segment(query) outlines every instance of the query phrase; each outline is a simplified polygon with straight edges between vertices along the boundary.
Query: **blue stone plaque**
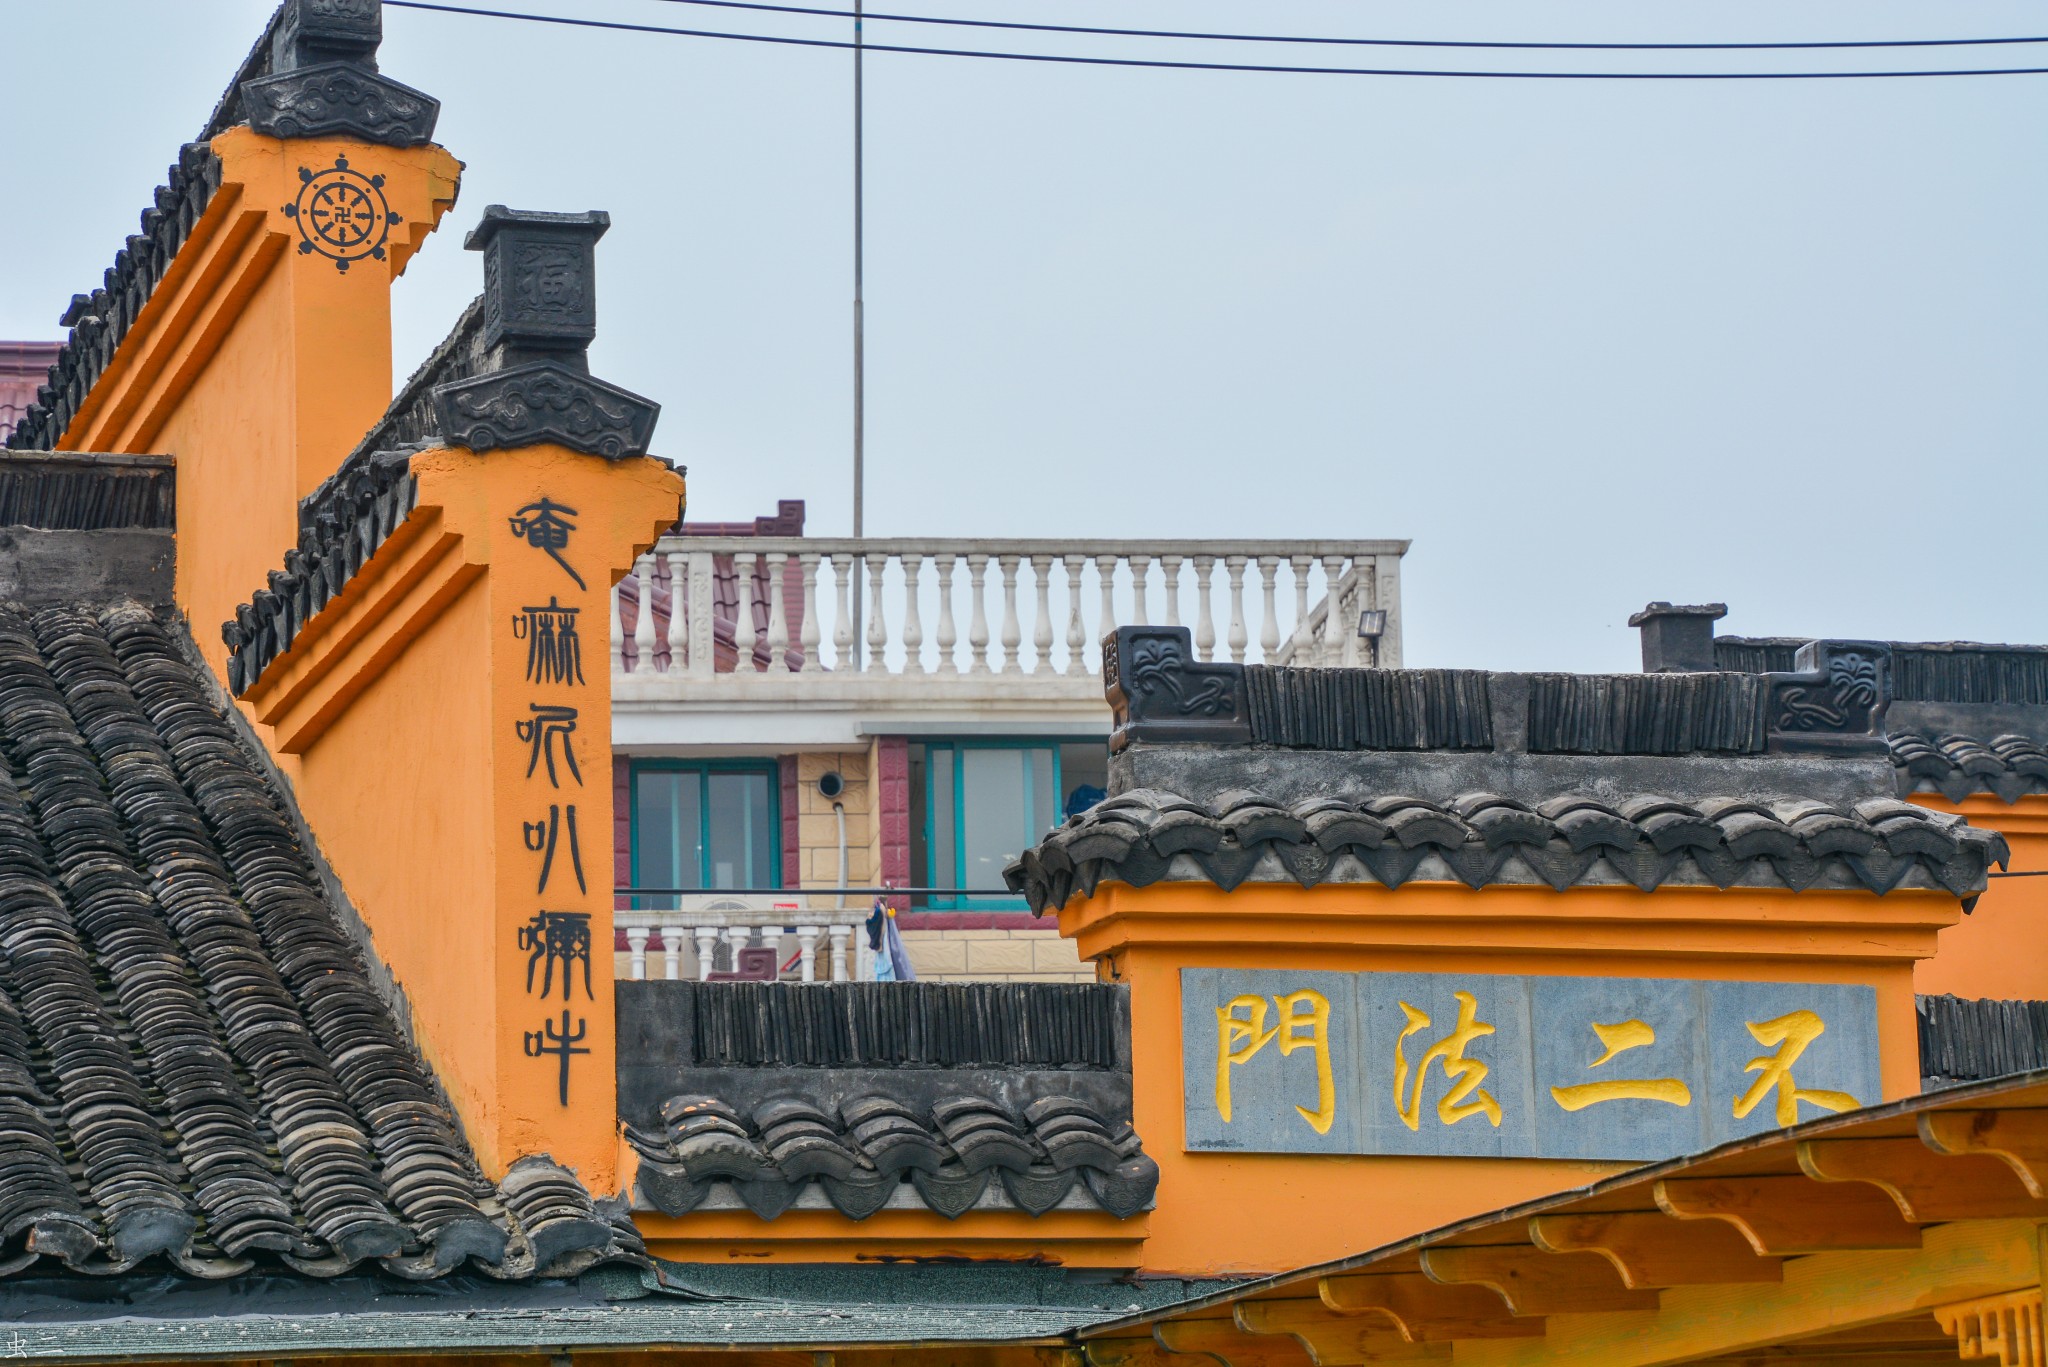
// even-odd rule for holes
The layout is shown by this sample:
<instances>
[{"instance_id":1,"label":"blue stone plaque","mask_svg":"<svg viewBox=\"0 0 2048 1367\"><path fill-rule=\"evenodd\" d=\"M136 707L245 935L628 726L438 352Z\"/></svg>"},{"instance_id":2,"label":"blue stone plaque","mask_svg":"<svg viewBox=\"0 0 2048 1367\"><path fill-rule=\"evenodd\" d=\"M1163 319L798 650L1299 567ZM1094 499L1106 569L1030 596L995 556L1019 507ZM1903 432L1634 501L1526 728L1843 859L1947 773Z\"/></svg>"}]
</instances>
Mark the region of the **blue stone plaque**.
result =
<instances>
[{"instance_id":1,"label":"blue stone plaque","mask_svg":"<svg viewBox=\"0 0 2048 1367\"><path fill-rule=\"evenodd\" d=\"M1191 969L1181 970L1186 1147L1249 1152L1486 1156L1647 1162L1699 1151L1733 1139L1881 1100L1875 991L1860 985L1514 975Z\"/></svg>"}]
</instances>

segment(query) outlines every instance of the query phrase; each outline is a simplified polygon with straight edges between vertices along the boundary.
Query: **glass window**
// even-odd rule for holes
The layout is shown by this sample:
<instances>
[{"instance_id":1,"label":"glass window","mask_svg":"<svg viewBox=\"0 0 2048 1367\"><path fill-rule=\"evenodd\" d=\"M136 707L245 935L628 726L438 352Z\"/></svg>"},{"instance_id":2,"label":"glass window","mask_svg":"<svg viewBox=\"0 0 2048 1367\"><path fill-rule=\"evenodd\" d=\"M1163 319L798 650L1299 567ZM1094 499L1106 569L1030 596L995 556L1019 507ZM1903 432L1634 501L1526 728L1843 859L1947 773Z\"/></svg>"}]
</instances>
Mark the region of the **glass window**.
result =
<instances>
[{"instance_id":1,"label":"glass window","mask_svg":"<svg viewBox=\"0 0 2048 1367\"><path fill-rule=\"evenodd\" d=\"M1087 752L1088 744L1066 747L1054 742L973 742L932 743L922 747L923 792L922 813L923 878L934 889L987 890L1003 888L1003 870L1064 818L1065 793L1062 787L1063 749ZM936 893L928 901L934 907L1023 905L1007 893L976 896Z\"/></svg>"},{"instance_id":2,"label":"glass window","mask_svg":"<svg viewBox=\"0 0 2048 1367\"><path fill-rule=\"evenodd\" d=\"M706 885L716 889L777 887L773 862L773 806L770 791L770 776L760 772L711 772L706 775Z\"/></svg>"},{"instance_id":3,"label":"glass window","mask_svg":"<svg viewBox=\"0 0 2048 1367\"><path fill-rule=\"evenodd\" d=\"M955 754L950 746L933 747L929 763L931 797L928 805L929 839L931 870L929 886L941 888L959 887L956 852Z\"/></svg>"},{"instance_id":4,"label":"glass window","mask_svg":"<svg viewBox=\"0 0 2048 1367\"><path fill-rule=\"evenodd\" d=\"M632 818L633 886L645 888L714 889L771 888L779 886L778 776L772 768L748 765L684 765L662 761L634 765ZM646 909L675 908L680 898L656 895L634 899L636 906Z\"/></svg>"}]
</instances>

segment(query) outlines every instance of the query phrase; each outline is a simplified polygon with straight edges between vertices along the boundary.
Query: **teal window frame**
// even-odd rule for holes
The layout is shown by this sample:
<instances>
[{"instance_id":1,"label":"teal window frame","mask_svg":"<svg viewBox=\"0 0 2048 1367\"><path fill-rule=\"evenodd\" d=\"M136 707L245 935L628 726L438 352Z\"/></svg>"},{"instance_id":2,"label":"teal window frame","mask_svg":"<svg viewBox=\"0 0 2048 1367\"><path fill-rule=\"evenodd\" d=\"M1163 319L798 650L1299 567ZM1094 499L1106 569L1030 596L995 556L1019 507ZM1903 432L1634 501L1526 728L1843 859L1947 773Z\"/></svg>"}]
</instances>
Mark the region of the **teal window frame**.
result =
<instances>
[{"instance_id":1,"label":"teal window frame","mask_svg":"<svg viewBox=\"0 0 2048 1367\"><path fill-rule=\"evenodd\" d=\"M643 773L696 773L699 778L699 849L708 851L710 844L709 776L715 773L764 774L768 780L769 808L768 830L770 879L766 886L777 889L784 887L780 767L774 760L704 760L700 759L631 759L628 768L629 836L629 868L632 886L642 887L640 871L642 826L639 777ZM676 896L631 896L630 910L674 910L681 901ZM709 893L718 889L700 888Z\"/></svg>"},{"instance_id":2,"label":"teal window frame","mask_svg":"<svg viewBox=\"0 0 2048 1367\"><path fill-rule=\"evenodd\" d=\"M952 884L957 890L966 880L965 818L962 755L971 750L1042 750L1050 752L1053 820L1048 832L1062 821L1064 785L1059 752L1062 745L1093 742L1092 737L989 737L925 740L925 792L923 836L928 865L934 860L936 847L933 823L936 810L937 756L945 755L949 773L952 871ZM935 911L991 911L1028 910L1028 904L1021 896L978 896L933 892L925 896L923 909ZM928 867L924 875L937 885L937 869ZM1030 783L1030 767L1025 767L1026 783Z\"/></svg>"}]
</instances>

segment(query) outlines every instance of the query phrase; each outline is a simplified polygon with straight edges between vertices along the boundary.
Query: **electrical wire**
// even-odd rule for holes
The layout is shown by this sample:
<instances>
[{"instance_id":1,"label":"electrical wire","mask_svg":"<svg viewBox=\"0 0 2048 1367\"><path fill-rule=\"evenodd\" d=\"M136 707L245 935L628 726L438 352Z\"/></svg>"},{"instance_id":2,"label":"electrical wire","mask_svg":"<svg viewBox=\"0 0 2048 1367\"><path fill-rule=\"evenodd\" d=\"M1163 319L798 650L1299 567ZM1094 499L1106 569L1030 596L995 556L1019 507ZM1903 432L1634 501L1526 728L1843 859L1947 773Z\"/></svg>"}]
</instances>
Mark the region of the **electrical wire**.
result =
<instances>
[{"instance_id":1,"label":"electrical wire","mask_svg":"<svg viewBox=\"0 0 2048 1367\"><path fill-rule=\"evenodd\" d=\"M2038 44L2048 43L2048 36L2006 36L1982 38L1671 43L1652 42L1480 41L1307 36L1138 29L867 12L861 16L864 20L1002 30L1085 35L1311 45L1504 50L1609 51L1751 51L1841 49L1880 49ZM851 19L853 11L742 0L660 0L665 3L747 11Z\"/></svg>"},{"instance_id":2,"label":"electrical wire","mask_svg":"<svg viewBox=\"0 0 2048 1367\"><path fill-rule=\"evenodd\" d=\"M953 49L863 42L865 51L1090 66L1282 74L1535 80L1610 80L1643 81L1890 79L2048 74L2048 67L1870 71L1642 72L1584 71L1507 71L1393 68L1305 67L1250 63L1205 62ZM470 7L416 0L382 0L389 7L599 29L849 51L855 44L847 41L703 30Z\"/></svg>"}]
</instances>

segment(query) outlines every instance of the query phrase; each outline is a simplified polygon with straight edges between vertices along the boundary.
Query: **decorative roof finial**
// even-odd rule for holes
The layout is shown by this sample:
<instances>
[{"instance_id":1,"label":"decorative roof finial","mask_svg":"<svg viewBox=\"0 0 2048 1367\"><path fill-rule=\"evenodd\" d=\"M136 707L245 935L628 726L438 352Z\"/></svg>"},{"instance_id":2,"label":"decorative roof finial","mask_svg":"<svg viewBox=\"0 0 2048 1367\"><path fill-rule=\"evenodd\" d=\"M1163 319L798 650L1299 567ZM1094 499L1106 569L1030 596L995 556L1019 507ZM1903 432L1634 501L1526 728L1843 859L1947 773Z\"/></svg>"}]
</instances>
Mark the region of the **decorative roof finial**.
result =
<instances>
[{"instance_id":1,"label":"decorative roof finial","mask_svg":"<svg viewBox=\"0 0 2048 1367\"><path fill-rule=\"evenodd\" d=\"M451 444L478 451L550 442L613 459L645 454L659 410L658 404L589 376L586 348L596 335L594 246L611 224L603 210L576 214L518 211L492 204L464 245L485 255L482 344L489 368L475 377L435 387L433 399L440 434Z\"/></svg>"},{"instance_id":2,"label":"decorative roof finial","mask_svg":"<svg viewBox=\"0 0 2048 1367\"><path fill-rule=\"evenodd\" d=\"M440 107L437 100L377 73L377 52L381 39L381 0L286 0L273 24L267 74L242 81L238 90L251 127L260 134L287 139L342 134L389 146L410 146L430 142Z\"/></svg>"}]
</instances>

